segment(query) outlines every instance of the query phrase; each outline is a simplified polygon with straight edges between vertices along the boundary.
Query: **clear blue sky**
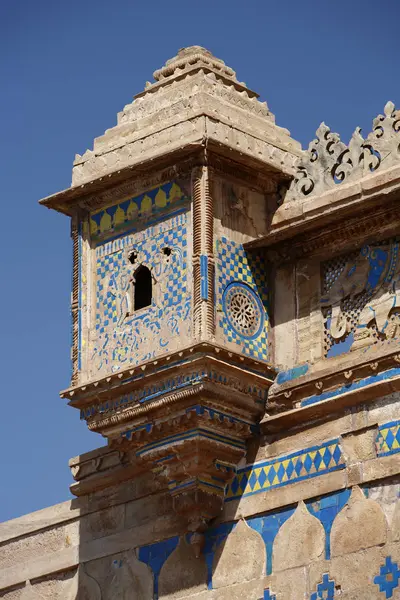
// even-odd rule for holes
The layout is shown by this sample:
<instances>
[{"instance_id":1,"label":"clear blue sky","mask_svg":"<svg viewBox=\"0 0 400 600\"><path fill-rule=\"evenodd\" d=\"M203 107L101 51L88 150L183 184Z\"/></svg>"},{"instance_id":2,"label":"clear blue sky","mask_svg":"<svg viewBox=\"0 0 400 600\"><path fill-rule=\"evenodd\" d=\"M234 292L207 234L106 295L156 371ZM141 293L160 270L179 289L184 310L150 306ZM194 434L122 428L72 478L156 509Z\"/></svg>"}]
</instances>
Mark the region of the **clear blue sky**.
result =
<instances>
[{"instance_id":1,"label":"clear blue sky","mask_svg":"<svg viewBox=\"0 0 400 600\"><path fill-rule=\"evenodd\" d=\"M88 433L78 414L58 397L58 391L69 384L70 321L69 310L71 255L68 219L39 206L36 200L70 186L73 156L92 147L92 140L116 123L116 114L152 77L152 73L184 46L202 44L236 70L239 79L261 94L277 117L277 123L287 128L306 147L322 119L346 141L357 124L367 133L373 120L389 98L400 106L399 33L400 3L396 0L387 0L383 5L371 0L259 0L203 0L199 3L185 1L83 0L58 1L2 0L0 10L0 115L1 125L0 168L2 224L1 233L1 323L0 520L4 520L68 499L70 478L67 459L103 444L102 438Z\"/></svg>"}]
</instances>

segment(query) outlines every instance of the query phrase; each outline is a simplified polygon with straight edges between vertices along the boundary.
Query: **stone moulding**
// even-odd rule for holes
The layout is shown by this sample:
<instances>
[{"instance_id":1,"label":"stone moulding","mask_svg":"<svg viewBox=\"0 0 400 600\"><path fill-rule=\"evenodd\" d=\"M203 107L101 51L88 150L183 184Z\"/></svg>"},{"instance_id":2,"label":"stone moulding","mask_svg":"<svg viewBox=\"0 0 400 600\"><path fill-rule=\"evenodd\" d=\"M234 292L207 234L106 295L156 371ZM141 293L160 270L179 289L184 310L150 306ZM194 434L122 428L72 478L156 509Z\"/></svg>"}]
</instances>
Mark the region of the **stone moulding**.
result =
<instances>
[{"instance_id":1,"label":"stone moulding","mask_svg":"<svg viewBox=\"0 0 400 600\"><path fill-rule=\"evenodd\" d=\"M135 387L134 383L139 381L142 390L148 380L152 377L160 379L160 374L166 370L175 367L181 368L184 363L189 363L199 357L220 359L229 363L230 368L234 373L238 369L243 370L260 381L267 381L272 383L277 371L270 365L261 363L251 358L234 353L216 344L205 342L190 345L175 352L146 361L135 367L130 367L107 375L101 378L88 381L80 385L72 386L60 392L60 397L68 400L71 406L81 409L91 405L94 397L100 405L100 398L103 391L109 401L126 393L127 386Z\"/></svg>"},{"instance_id":2,"label":"stone moulding","mask_svg":"<svg viewBox=\"0 0 400 600\"><path fill-rule=\"evenodd\" d=\"M256 162L257 171L242 162L240 163L233 160L231 151L228 157L215 153L209 147L206 154L203 144L198 147L192 147L181 150L176 154L165 156L160 160L154 160L149 163L145 161L139 164L130 166L88 183L59 192L40 201L46 207L51 208L70 216L74 216L78 210L89 211L98 209L128 197L137 195L175 179L185 179L191 175L193 169L207 164L216 173L227 175L234 181L250 184L254 188L264 193L273 195L277 193L278 182L273 178L268 170L262 169L260 164Z\"/></svg>"},{"instance_id":3,"label":"stone moulding","mask_svg":"<svg viewBox=\"0 0 400 600\"><path fill-rule=\"evenodd\" d=\"M105 458L115 466L117 478L124 478L123 469L135 470L135 466L146 465L169 490L176 513L185 519L196 555L200 552L208 522L220 513L223 506L226 486L235 474L237 465L246 453L246 440L258 432L258 422L264 415L268 389L272 383L276 372L270 367L207 343L201 343L179 352L88 384L69 389L62 393L72 406L79 409L90 430L99 432L107 439L111 454L94 464L89 458L88 465L71 464L75 478L86 480L76 491L87 488L96 477L101 487L106 484L108 475L103 465Z\"/></svg>"},{"instance_id":4,"label":"stone moulding","mask_svg":"<svg viewBox=\"0 0 400 600\"><path fill-rule=\"evenodd\" d=\"M275 383L270 387L267 408L268 415L263 420L262 427L263 431L278 431L284 428L342 411L346 407L354 406L375 400L378 397L400 390L400 355L397 348L389 353L383 344L380 349L369 353L363 353L354 357L340 357L321 363L318 368L310 368L307 374L300 376L296 379L279 384ZM277 406L275 413L268 411L268 405Z\"/></svg>"},{"instance_id":5,"label":"stone moulding","mask_svg":"<svg viewBox=\"0 0 400 600\"><path fill-rule=\"evenodd\" d=\"M250 157L254 157L266 164L271 170L282 171L288 178L294 174L294 163L297 155L291 152L278 140L271 141L270 136L259 131L246 131L249 125L241 126L233 126L222 118L216 119L216 114L205 109L199 109L191 119L177 124L173 124L167 129L163 129L150 135L143 136L112 152L97 154L93 151L87 152L85 156L85 161L75 166L74 187L108 175L112 172L150 160L154 160L172 152L180 150L185 147L203 144L209 140L230 148Z\"/></svg>"},{"instance_id":6,"label":"stone moulding","mask_svg":"<svg viewBox=\"0 0 400 600\"><path fill-rule=\"evenodd\" d=\"M290 260L301 257L322 255L332 252L341 252L346 248L362 243L366 238L370 239L376 233L390 235L394 232L400 213L398 206L398 197L400 186L400 165L395 165L383 171L369 175L359 181L345 185L339 189L333 189L319 196L297 202L284 203L275 213L272 220L270 232L267 236L246 244L245 247L250 250L259 247L267 247L270 260Z\"/></svg>"},{"instance_id":7,"label":"stone moulding","mask_svg":"<svg viewBox=\"0 0 400 600\"><path fill-rule=\"evenodd\" d=\"M181 70L191 65L197 65L197 69L200 63L210 66L218 72L236 81L236 74L234 70L229 67L220 59L212 55L212 53L203 47L199 46L192 46L188 48L183 48L179 50L177 56L167 60L166 64L160 69L156 70L153 74L154 80L159 81L163 80L175 74L177 70Z\"/></svg>"}]
</instances>

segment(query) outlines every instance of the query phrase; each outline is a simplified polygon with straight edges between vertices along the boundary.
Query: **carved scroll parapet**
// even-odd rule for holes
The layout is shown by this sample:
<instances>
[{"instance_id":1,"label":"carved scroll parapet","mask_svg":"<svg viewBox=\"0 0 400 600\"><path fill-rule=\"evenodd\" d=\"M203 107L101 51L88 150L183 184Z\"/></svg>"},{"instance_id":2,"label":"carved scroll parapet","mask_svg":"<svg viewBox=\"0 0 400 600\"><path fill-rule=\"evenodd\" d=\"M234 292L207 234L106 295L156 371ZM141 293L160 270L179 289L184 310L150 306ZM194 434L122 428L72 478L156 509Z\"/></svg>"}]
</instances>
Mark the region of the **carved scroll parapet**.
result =
<instances>
[{"instance_id":1,"label":"carved scroll parapet","mask_svg":"<svg viewBox=\"0 0 400 600\"><path fill-rule=\"evenodd\" d=\"M385 106L383 115L379 115L374 119L372 131L365 140L361 134L361 129L357 127L350 140L348 146L341 141L339 135L332 132L325 123L321 123L316 133L316 138L310 144L308 149L298 161L296 175L285 197L285 202L300 200L319 195L343 183L348 183L356 181L374 172L379 169L383 170L399 162L400 154L399 150L400 144L400 111L395 109L393 102L389 101Z\"/></svg>"}]
</instances>

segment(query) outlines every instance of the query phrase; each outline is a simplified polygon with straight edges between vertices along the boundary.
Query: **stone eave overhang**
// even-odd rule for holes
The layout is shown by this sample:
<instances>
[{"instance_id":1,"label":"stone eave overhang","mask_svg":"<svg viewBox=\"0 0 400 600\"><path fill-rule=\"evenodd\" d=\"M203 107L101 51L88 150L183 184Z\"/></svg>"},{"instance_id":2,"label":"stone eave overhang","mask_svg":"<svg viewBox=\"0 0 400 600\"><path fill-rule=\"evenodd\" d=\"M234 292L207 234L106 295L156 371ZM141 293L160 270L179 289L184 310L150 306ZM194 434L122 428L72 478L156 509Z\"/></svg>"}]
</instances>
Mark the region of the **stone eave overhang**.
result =
<instances>
[{"instance_id":1,"label":"stone eave overhang","mask_svg":"<svg viewBox=\"0 0 400 600\"><path fill-rule=\"evenodd\" d=\"M371 349L365 353L361 351L348 356L329 359L314 367L310 367L307 373L289 381L280 384L276 383L270 388L267 408L269 416L264 418L262 427L264 431L276 431L335 414L348 407L356 406L383 396L400 390L400 349L397 344L392 343ZM268 410L269 404L272 410Z\"/></svg>"},{"instance_id":2,"label":"stone eave overhang","mask_svg":"<svg viewBox=\"0 0 400 600\"><path fill-rule=\"evenodd\" d=\"M186 347L176 352L166 354L158 358L144 362L137 366L131 366L100 378L90 380L81 384L70 387L60 392L60 397L68 400L70 405L76 408L81 408L95 399L100 399L104 394L109 398L113 398L125 393L132 387L138 384L143 385L146 378L146 383L158 379L173 370L181 369L183 364L188 365L199 359L206 359L218 361L234 371L239 369L242 373L251 375L255 381L261 381L268 386L273 384L277 371L271 364L261 362L226 349L216 344L201 342Z\"/></svg>"},{"instance_id":3,"label":"stone eave overhang","mask_svg":"<svg viewBox=\"0 0 400 600\"><path fill-rule=\"evenodd\" d=\"M199 140L198 142L190 144L162 156L144 160L99 177L79 185L68 188L39 200L40 204L69 216L73 216L76 210L84 203L89 200L91 196L105 192L128 180L137 180L138 178L145 177L152 171L165 168L175 162L184 160L191 156L198 157L200 152L204 147L203 141Z\"/></svg>"},{"instance_id":4,"label":"stone eave overhang","mask_svg":"<svg viewBox=\"0 0 400 600\"><path fill-rule=\"evenodd\" d=\"M375 237L378 232L380 236L393 234L400 219L400 207L398 203L400 192L400 166L396 165L384 171L380 171L363 178L356 182L341 185L321 195L282 204L273 217L269 233L264 237L246 244L245 247L249 250L262 247L268 249L270 255L288 259L299 257L329 253L333 251L339 252Z\"/></svg>"},{"instance_id":5,"label":"stone eave overhang","mask_svg":"<svg viewBox=\"0 0 400 600\"><path fill-rule=\"evenodd\" d=\"M253 170L254 184L257 188L257 179L268 178L277 182L289 181L293 176L292 170L285 165L280 165L264 160L253 155L240 148L237 149L214 138L205 133L196 140L184 143L178 148L173 149L163 148L161 153L100 176L90 181L66 189L42 199L38 202L48 208L62 213L68 216L72 216L80 206L89 206L91 196L103 193L121 184L147 177L156 170L175 168L179 172L188 171L197 164L207 164L208 158L207 153L231 162L240 168ZM207 118L211 118L206 114L202 114ZM274 147L272 141L270 147Z\"/></svg>"}]
</instances>

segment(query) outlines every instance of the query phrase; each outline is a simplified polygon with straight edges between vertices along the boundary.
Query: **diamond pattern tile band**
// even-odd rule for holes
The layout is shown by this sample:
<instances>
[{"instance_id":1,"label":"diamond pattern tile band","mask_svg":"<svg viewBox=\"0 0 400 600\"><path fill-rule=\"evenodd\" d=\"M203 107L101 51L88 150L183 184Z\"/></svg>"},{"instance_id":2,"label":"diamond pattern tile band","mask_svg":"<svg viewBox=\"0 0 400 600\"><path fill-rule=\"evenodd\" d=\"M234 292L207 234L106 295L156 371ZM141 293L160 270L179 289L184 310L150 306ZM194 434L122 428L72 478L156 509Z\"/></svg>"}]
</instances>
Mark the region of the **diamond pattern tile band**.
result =
<instances>
[{"instance_id":1,"label":"diamond pattern tile band","mask_svg":"<svg viewBox=\"0 0 400 600\"><path fill-rule=\"evenodd\" d=\"M227 488L226 497L227 501L262 492L272 488L279 487L341 469L345 468L345 463L338 439L334 439L319 446L312 447L289 455L252 465L239 470L236 476Z\"/></svg>"},{"instance_id":2,"label":"diamond pattern tile band","mask_svg":"<svg viewBox=\"0 0 400 600\"><path fill-rule=\"evenodd\" d=\"M379 427L376 439L376 451L378 456L383 456L392 454L396 453L400 451L400 420L396 421L390 422Z\"/></svg>"}]
</instances>

